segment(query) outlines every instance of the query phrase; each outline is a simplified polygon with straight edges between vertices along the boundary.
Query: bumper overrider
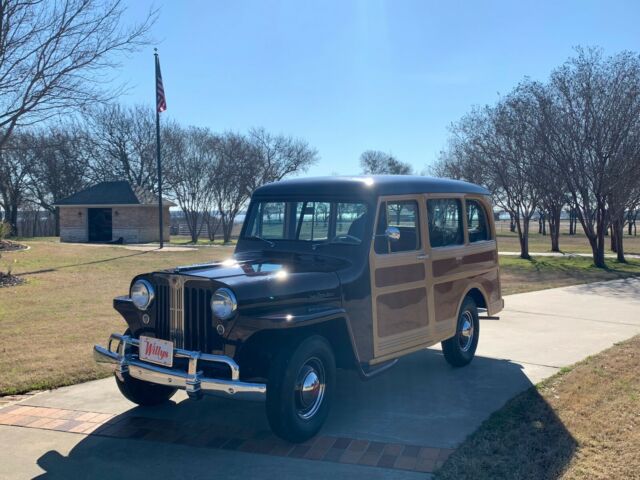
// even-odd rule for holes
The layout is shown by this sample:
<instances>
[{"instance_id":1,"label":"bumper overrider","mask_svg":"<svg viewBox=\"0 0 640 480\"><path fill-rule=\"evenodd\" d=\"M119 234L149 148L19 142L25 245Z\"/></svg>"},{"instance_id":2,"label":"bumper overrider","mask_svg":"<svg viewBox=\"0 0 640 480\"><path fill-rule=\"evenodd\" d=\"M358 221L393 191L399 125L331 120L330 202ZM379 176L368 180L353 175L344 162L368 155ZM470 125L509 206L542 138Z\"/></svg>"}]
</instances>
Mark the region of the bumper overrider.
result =
<instances>
[{"instance_id":1,"label":"bumper overrider","mask_svg":"<svg viewBox=\"0 0 640 480\"><path fill-rule=\"evenodd\" d=\"M94 359L100 363L110 363L116 365L116 375L123 381L129 376L146 382L184 389L191 399L199 399L204 395L208 395L245 400L258 401L264 401L266 396L266 384L258 383L251 383L240 381L240 372L238 364L229 356L209 354L174 348L174 358L188 358L188 370L171 368L142 361L137 356L139 341L133 337L113 333L110 338L106 348L99 345L94 345ZM198 367L201 362L208 362L227 365L231 372L231 379L212 378L204 376Z\"/></svg>"}]
</instances>

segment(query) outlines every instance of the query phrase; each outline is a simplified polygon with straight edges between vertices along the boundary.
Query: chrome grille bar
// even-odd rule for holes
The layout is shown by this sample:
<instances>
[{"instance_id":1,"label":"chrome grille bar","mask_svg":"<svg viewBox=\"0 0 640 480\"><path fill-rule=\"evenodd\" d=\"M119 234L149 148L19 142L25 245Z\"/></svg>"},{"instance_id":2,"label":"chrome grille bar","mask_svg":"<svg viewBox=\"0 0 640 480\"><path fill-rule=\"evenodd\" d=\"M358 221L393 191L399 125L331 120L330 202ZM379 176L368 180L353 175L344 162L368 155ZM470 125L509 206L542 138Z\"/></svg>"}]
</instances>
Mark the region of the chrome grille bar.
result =
<instances>
[{"instance_id":1,"label":"chrome grille bar","mask_svg":"<svg viewBox=\"0 0 640 480\"><path fill-rule=\"evenodd\" d=\"M170 340L173 341L176 348L184 348L184 330L185 326L184 309L184 285L187 277L179 275L171 275L168 277L170 289L169 311L170 315Z\"/></svg>"}]
</instances>

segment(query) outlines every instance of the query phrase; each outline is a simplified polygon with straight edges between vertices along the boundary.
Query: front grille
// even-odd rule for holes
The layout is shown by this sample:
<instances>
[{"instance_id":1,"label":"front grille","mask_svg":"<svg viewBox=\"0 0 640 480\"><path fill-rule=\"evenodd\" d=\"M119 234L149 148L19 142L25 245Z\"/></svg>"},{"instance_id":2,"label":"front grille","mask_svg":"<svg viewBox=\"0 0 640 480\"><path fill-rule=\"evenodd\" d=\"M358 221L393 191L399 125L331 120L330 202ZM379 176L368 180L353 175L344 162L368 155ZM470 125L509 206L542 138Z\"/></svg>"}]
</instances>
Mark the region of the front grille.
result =
<instances>
[{"instance_id":1,"label":"front grille","mask_svg":"<svg viewBox=\"0 0 640 480\"><path fill-rule=\"evenodd\" d=\"M172 275L157 277L156 286L156 335L160 338L173 341L175 347L204 352L209 352L214 348L219 348L221 339L213 329L210 302L212 293L208 283L205 284L196 280L190 280L183 276Z\"/></svg>"}]
</instances>

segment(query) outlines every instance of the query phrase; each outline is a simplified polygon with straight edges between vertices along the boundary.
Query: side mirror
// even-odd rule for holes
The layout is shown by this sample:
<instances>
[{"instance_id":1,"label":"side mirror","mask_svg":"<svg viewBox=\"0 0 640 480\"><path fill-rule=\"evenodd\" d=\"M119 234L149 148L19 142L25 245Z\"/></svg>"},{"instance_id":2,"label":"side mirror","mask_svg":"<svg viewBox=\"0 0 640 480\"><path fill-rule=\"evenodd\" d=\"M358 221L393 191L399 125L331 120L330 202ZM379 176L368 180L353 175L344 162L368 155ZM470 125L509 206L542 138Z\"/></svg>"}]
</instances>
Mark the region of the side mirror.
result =
<instances>
[{"instance_id":1,"label":"side mirror","mask_svg":"<svg viewBox=\"0 0 640 480\"><path fill-rule=\"evenodd\" d=\"M400 236L401 236L400 230L396 227L392 226L388 226L385 231L385 237L390 241L394 242L400 240Z\"/></svg>"}]
</instances>

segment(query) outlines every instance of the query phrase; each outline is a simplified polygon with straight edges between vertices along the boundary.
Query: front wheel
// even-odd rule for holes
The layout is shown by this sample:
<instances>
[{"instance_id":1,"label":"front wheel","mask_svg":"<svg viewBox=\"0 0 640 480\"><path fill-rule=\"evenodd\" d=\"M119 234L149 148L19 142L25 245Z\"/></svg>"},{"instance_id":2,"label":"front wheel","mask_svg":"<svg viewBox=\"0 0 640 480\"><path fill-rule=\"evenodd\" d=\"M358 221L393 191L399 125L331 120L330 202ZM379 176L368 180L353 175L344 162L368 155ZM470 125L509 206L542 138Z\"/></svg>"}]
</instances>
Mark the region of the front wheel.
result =
<instances>
[{"instance_id":1,"label":"front wheel","mask_svg":"<svg viewBox=\"0 0 640 480\"><path fill-rule=\"evenodd\" d=\"M155 406L166 402L176 393L177 389L172 387L149 383L132 377L128 375L122 381L118 376L114 374L117 386L122 395L130 401L141 406ZM131 335L131 331L127 329L124 334Z\"/></svg>"},{"instance_id":2,"label":"front wheel","mask_svg":"<svg viewBox=\"0 0 640 480\"><path fill-rule=\"evenodd\" d=\"M329 412L335 385L335 360L333 352L327 340L321 336L315 335L304 339L294 350L282 349L276 356L271 366L268 377L266 405L267 416L272 430L283 439L293 442L301 442L315 435L321 428Z\"/></svg>"},{"instance_id":3,"label":"front wheel","mask_svg":"<svg viewBox=\"0 0 640 480\"><path fill-rule=\"evenodd\" d=\"M464 366L471 362L474 357L478 342L479 336L479 321L477 307L474 300L470 297L466 297L461 306L458 318L456 332L454 336L442 342L442 349L444 356L448 363L455 367L459 367Z\"/></svg>"},{"instance_id":4,"label":"front wheel","mask_svg":"<svg viewBox=\"0 0 640 480\"><path fill-rule=\"evenodd\" d=\"M124 381L120 380L116 374L115 378L118 388L125 398L141 406L155 406L167 402L176 392L178 389L161 385L145 382L129 376L125 377Z\"/></svg>"}]
</instances>

